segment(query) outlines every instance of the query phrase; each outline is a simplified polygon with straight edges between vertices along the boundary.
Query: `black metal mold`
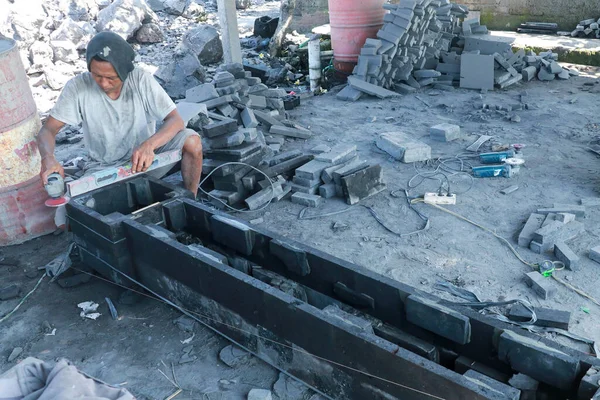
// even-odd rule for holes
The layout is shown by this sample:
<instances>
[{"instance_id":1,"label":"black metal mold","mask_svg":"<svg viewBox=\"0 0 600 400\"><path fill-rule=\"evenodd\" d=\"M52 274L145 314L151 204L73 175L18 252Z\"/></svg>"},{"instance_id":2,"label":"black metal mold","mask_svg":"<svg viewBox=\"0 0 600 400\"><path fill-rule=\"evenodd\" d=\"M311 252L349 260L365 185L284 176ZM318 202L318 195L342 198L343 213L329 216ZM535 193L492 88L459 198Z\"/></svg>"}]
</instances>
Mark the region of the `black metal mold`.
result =
<instances>
[{"instance_id":1,"label":"black metal mold","mask_svg":"<svg viewBox=\"0 0 600 400\"><path fill-rule=\"evenodd\" d=\"M272 353L262 354L251 328L259 326L267 330L280 342L293 344L301 358L306 358L308 351L315 362L328 364L336 379L326 379L307 368L294 369L295 376L337 399L354 399L373 398L373 388L401 399L422 399L427 397L423 392L448 399L488 399L486 391L466 378L397 346L381 338L329 317L319 309L298 300L254 278L195 252L173 239L154 236L148 228L134 221L125 221L124 225L140 278L151 289L197 313L210 316L211 325L220 331L225 331L262 358L287 371L294 365L295 352L291 357L273 357ZM226 321L237 321L238 331L229 322L226 327L215 321L215 315L226 313ZM214 301L220 309L217 313L205 305L209 301ZM355 371L364 371L371 376Z\"/></svg>"}]
</instances>

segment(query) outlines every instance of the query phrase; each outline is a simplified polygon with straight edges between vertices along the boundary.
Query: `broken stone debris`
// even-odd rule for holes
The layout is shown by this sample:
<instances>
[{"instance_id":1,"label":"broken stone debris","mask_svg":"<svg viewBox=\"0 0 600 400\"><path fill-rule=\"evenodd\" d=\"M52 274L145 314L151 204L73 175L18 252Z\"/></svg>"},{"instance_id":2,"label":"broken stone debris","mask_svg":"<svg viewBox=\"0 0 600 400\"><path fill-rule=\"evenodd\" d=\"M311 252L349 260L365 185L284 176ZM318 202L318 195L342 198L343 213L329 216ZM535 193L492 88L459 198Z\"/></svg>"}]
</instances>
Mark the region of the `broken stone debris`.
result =
<instances>
[{"instance_id":1,"label":"broken stone debris","mask_svg":"<svg viewBox=\"0 0 600 400\"><path fill-rule=\"evenodd\" d=\"M256 389L251 389L249 393L248 392L247 400L272 400L272 394L270 390L262 389L258 389L254 388Z\"/></svg>"},{"instance_id":2,"label":"broken stone debris","mask_svg":"<svg viewBox=\"0 0 600 400\"><path fill-rule=\"evenodd\" d=\"M225 347L220 351L219 355L219 359L228 366L232 368L236 368L245 363L250 359L250 353L234 345L230 345Z\"/></svg>"},{"instance_id":3,"label":"broken stone debris","mask_svg":"<svg viewBox=\"0 0 600 400\"><path fill-rule=\"evenodd\" d=\"M17 347L13 349L13 350L10 354L7 360L9 363L14 361L18 357L22 354L23 350L23 348L19 347Z\"/></svg>"},{"instance_id":4,"label":"broken stone debris","mask_svg":"<svg viewBox=\"0 0 600 400\"><path fill-rule=\"evenodd\" d=\"M172 321L180 329L185 332L189 332L189 333L193 332L195 327L196 321L191 318L184 315L183 315L178 318Z\"/></svg>"}]
</instances>

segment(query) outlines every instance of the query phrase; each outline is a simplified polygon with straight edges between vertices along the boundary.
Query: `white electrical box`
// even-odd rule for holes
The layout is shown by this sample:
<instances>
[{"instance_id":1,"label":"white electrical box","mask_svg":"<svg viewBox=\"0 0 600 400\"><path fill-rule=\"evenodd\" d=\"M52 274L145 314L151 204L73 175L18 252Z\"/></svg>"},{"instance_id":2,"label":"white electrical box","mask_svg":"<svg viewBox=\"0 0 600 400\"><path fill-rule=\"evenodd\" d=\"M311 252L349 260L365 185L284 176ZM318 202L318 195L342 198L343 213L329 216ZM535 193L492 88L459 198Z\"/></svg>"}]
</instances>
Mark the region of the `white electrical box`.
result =
<instances>
[{"instance_id":1,"label":"white electrical box","mask_svg":"<svg viewBox=\"0 0 600 400\"><path fill-rule=\"evenodd\" d=\"M424 202L429 204L446 205L456 205L456 194L446 195L440 195L436 193L425 193L424 198Z\"/></svg>"}]
</instances>

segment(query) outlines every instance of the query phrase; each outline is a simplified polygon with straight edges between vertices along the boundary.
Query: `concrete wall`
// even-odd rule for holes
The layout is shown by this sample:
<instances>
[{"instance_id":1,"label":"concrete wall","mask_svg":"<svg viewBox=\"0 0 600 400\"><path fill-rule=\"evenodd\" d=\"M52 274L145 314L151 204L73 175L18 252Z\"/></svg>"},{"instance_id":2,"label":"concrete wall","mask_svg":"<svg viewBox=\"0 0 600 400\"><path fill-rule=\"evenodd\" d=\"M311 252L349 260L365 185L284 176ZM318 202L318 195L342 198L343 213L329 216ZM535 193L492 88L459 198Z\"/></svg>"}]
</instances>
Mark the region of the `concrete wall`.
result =
<instances>
[{"instance_id":1,"label":"concrete wall","mask_svg":"<svg viewBox=\"0 0 600 400\"><path fill-rule=\"evenodd\" d=\"M486 24L490 29L499 29L514 30L521 22L557 22L561 30L569 31L573 30L579 21L590 18L598 19L600 15L600 0L463 0L458 2L467 6L472 10L481 12L482 24Z\"/></svg>"}]
</instances>

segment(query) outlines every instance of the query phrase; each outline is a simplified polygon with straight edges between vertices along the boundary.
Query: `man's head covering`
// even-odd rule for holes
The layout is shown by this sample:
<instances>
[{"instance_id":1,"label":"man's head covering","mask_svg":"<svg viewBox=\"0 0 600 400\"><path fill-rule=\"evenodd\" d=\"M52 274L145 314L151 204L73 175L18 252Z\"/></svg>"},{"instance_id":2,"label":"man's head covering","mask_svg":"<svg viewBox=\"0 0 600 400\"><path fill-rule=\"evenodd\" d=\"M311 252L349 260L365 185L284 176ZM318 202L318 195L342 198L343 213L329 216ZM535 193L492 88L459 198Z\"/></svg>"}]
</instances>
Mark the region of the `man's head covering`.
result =
<instances>
[{"instance_id":1,"label":"man's head covering","mask_svg":"<svg viewBox=\"0 0 600 400\"><path fill-rule=\"evenodd\" d=\"M134 68L133 61L135 57L135 53L132 47L120 36L112 32L105 31L97 34L92 38L87 47L86 52L86 58L89 71L92 58L97 57L112 64L120 79L124 82L129 74Z\"/></svg>"}]
</instances>

